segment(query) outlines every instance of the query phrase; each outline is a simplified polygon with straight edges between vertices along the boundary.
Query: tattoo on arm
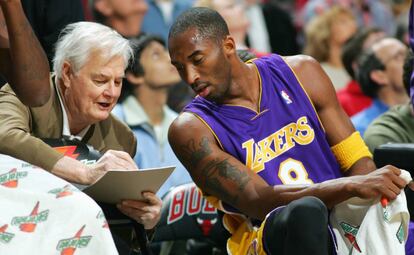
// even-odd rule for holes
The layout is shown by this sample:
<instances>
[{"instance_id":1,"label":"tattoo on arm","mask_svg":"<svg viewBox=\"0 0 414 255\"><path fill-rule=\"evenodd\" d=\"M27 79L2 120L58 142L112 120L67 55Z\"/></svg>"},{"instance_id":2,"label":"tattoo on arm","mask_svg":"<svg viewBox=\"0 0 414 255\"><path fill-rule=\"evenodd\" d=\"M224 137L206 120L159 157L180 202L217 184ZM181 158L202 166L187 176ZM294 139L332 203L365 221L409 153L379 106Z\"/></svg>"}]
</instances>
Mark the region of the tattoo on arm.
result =
<instances>
[{"instance_id":1,"label":"tattoo on arm","mask_svg":"<svg viewBox=\"0 0 414 255\"><path fill-rule=\"evenodd\" d=\"M190 163L193 167L197 166L200 161L210 154L211 154L211 150L208 143L208 138L203 136L199 144L201 146L198 148L196 148L194 139L190 140L187 145L183 146L182 147L182 148L186 155L185 156L186 158Z\"/></svg>"},{"instance_id":2,"label":"tattoo on arm","mask_svg":"<svg viewBox=\"0 0 414 255\"><path fill-rule=\"evenodd\" d=\"M232 186L236 186L237 191L243 191L248 183L251 179L247 173L240 170L235 166L230 163L228 159L221 160L219 159L215 159L210 161L200 169L201 183L208 189L213 190L219 194L222 199L234 204L237 204L239 198L238 194L233 195L229 193L225 187L230 182ZM197 149L193 139L190 140L187 145L182 147L186 158L190 164L190 166L194 168L204 159L212 153L207 136L202 138Z\"/></svg>"}]
</instances>

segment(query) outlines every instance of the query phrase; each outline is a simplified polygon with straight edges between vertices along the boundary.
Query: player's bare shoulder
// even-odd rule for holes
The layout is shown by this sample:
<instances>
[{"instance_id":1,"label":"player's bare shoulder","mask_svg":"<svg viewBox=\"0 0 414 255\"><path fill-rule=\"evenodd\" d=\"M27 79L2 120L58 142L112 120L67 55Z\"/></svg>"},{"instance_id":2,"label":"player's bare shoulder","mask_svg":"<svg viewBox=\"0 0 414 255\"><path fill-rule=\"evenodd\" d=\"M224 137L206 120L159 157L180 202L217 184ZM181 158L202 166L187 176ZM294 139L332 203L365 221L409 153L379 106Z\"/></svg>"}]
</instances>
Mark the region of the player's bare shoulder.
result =
<instances>
[{"instance_id":1,"label":"player's bare shoulder","mask_svg":"<svg viewBox=\"0 0 414 255\"><path fill-rule=\"evenodd\" d=\"M168 136L170 144L173 148L183 144L187 141L193 139L198 139L202 136L206 136L214 142L214 138L213 136L207 127L195 114L188 112L182 112L173 122L170 126Z\"/></svg>"},{"instance_id":2,"label":"player's bare shoulder","mask_svg":"<svg viewBox=\"0 0 414 255\"><path fill-rule=\"evenodd\" d=\"M177 132L181 132L187 130L187 131L196 128L198 128L201 124L200 120L193 114L189 112L181 112L177 117L172 123L170 126L169 131L174 133Z\"/></svg>"},{"instance_id":3,"label":"player's bare shoulder","mask_svg":"<svg viewBox=\"0 0 414 255\"><path fill-rule=\"evenodd\" d=\"M283 57L283 58L287 64L291 67L296 74L299 75L302 73L311 73L316 71L321 70L320 64L313 57L306 55L292 55L294 56L289 56Z\"/></svg>"},{"instance_id":4,"label":"player's bare shoulder","mask_svg":"<svg viewBox=\"0 0 414 255\"><path fill-rule=\"evenodd\" d=\"M317 107L325 105L332 98L336 99L335 92L333 85L329 78L322 68L318 61L311 57L306 55L297 55L295 56L290 56L284 58L287 64L291 67L300 83L301 83L313 102Z\"/></svg>"}]
</instances>

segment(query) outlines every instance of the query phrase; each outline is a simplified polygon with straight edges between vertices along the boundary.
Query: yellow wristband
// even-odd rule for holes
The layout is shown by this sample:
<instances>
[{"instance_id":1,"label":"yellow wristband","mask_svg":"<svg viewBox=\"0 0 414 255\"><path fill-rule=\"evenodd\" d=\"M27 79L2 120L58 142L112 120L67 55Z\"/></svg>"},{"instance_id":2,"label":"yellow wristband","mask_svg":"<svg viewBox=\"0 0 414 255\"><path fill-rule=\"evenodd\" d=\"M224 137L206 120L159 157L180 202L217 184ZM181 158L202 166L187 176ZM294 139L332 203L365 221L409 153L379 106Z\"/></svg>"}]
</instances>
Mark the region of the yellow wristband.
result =
<instances>
[{"instance_id":1,"label":"yellow wristband","mask_svg":"<svg viewBox=\"0 0 414 255\"><path fill-rule=\"evenodd\" d=\"M372 155L361 137L359 132L354 132L348 137L339 143L331 147L331 149L338 162L340 166L342 171L345 172L351 168L353 164L363 157L367 157L372 158Z\"/></svg>"}]
</instances>

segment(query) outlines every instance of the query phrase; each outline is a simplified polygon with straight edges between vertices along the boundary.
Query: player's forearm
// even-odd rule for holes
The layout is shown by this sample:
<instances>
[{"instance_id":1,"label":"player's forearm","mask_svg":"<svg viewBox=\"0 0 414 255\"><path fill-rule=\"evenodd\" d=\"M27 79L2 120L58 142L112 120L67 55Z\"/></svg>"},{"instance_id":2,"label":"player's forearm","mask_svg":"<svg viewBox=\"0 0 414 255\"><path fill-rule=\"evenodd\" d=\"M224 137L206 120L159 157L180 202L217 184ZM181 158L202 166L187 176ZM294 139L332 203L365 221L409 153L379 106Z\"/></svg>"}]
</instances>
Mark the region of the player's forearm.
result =
<instances>
[{"instance_id":1,"label":"player's forearm","mask_svg":"<svg viewBox=\"0 0 414 255\"><path fill-rule=\"evenodd\" d=\"M9 64L12 68L5 74L8 81L12 86L15 92L24 103L30 106L39 106L45 103L50 96L49 79L49 67L47 58L40 44L24 14L20 0L2 1L1 5L5 18L8 30L10 47Z\"/></svg>"},{"instance_id":2,"label":"player's forearm","mask_svg":"<svg viewBox=\"0 0 414 255\"><path fill-rule=\"evenodd\" d=\"M328 208L331 208L340 203L355 196L354 188L348 177L341 178L327 181L320 183L311 185L299 191L291 192L289 191L282 194L286 197L291 201L292 201L305 196L313 196L317 197L323 201Z\"/></svg>"},{"instance_id":3,"label":"player's forearm","mask_svg":"<svg viewBox=\"0 0 414 255\"><path fill-rule=\"evenodd\" d=\"M376 168L375 164L371 158L365 157L360 159L348 170L343 174L346 176L365 175L375 170Z\"/></svg>"},{"instance_id":4,"label":"player's forearm","mask_svg":"<svg viewBox=\"0 0 414 255\"><path fill-rule=\"evenodd\" d=\"M244 194L245 200L237 206L241 211L251 217L263 220L270 211L280 206L286 205L293 201L306 196L315 196L322 200L328 208L332 208L333 206L354 196L352 190L352 186L348 180L348 178L342 178L311 185L281 185L262 187L256 192L249 191Z\"/></svg>"}]
</instances>

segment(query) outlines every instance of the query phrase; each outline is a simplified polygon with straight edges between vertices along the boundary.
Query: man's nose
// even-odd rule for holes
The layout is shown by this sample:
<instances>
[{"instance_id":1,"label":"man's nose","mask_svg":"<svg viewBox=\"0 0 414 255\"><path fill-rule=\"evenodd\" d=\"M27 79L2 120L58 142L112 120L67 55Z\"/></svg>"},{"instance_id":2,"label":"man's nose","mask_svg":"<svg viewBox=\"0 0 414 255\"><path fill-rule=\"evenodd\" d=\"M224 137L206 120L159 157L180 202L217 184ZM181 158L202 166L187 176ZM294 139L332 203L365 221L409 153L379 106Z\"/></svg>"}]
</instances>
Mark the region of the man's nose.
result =
<instances>
[{"instance_id":1,"label":"man's nose","mask_svg":"<svg viewBox=\"0 0 414 255\"><path fill-rule=\"evenodd\" d=\"M187 68L186 72L185 81L190 85L194 83L199 79L199 75L197 71L193 69L195 68L192 67L188 67L190 68Z\"/></svg>"},{"instance_id":2,"label":"man's nose","mask_svg":"<svg viewBox=\"0 0 414 255\"><path fill-rule=\"evenodd\" d=\"M110 81L112 82L109 82L105 90L104 91L104 95L108 97L114 97L114 96L116 93L116 86L115 81Z\"/></svg>"}]
</instances>

